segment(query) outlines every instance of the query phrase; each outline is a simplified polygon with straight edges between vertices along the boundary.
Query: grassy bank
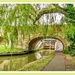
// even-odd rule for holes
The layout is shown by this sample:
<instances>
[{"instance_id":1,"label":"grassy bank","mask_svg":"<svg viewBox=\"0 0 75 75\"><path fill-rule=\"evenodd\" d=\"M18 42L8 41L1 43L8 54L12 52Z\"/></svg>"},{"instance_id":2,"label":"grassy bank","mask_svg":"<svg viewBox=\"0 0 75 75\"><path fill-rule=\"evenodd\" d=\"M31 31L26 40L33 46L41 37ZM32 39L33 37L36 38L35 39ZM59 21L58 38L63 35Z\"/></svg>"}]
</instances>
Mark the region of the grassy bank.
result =
<instances>
[{"instance_id":1,"label":"grassy bank","mask_svg":"<svg viewBox=\"0 0 75 75\"><path fill-rule=\"evenodd\" d=\"M23 50L20 48L16 48L10 49L12 48L7 48L3 45L0 45L0 53L5 52L12 52L18 50Z\"/></svg>"},{"instance_id":2,"label":"grassy bank","mask_svg":"<svg viewBox=\"0 0 75 75\"><path fill-rule=\"evenodd\" d=\"M30 63L26 65L20 69L18 70L25 71L38 71L42 70L49 61L51 61L54 56L54 52L52 53L48 56L46 56L40 59Z\"/></svg>"}]
</instances>

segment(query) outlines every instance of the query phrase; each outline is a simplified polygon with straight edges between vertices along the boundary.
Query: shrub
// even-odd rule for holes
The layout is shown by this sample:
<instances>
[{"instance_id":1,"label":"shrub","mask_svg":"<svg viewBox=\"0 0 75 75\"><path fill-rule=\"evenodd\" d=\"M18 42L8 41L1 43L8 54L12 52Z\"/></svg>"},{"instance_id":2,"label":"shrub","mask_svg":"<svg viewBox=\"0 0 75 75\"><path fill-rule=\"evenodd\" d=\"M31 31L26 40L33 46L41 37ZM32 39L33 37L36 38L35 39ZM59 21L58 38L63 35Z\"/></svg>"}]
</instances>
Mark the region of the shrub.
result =
<instances>
[{"instance_id":1,"label":"shrub","mask_svg":"<svg viewBox=\"0 0 75 75\"><path fill-rule=\"evenodd\" d=\"M75 56L75 52L73 52L69 55L74 56Z\"/></svg>"},{"instance_id":2,"label":"shrub","mask_svg":"<svg viewBox=\"0 0 75 75\"><path fill-rule=\"evenodd\" d=\"M68 54L69 54L69 50L63 50L63 53Z\"/></svg>"},{"instance_id":3,"label":"shrub","mask_svg":"<svg viewBox=\"0 0 75 75\"><path fill-rule=\"evenodd\" d=\"M75 56L75 52L72 50L64 50L63 53L68 54L72 56Z\"/></svg>"}]
</instances>

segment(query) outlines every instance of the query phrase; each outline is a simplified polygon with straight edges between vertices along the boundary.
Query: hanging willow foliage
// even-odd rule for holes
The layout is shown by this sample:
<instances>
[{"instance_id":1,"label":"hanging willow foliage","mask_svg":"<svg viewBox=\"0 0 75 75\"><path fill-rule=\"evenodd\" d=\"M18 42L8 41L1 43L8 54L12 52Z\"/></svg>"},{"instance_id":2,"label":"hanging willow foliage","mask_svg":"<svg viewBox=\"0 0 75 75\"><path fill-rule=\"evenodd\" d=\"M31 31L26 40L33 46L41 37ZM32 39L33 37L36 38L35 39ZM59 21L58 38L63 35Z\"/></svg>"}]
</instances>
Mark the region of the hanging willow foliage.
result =
<instances>
[{"instance_id":1,"label":"hanging willow foliage","mask_svg":"<svg viewBox=\"0 0 75 75\"><path fill-rule=\"evenodd\" d=\"M21 36L22 34L24 40L25 36L26 34L26 36L31 34L32 32L33 34L32 30L33 32L33 27L29 26L33 24L33 23L35 12L34 7L33 9L32 5L28 4L18 4L14 5L13 4L14 8L12 8L12 4L2 4L0 7L0 14L1 20L0 21L0 25L2 28L4 32L3 35L4 33L3 38L6 44L10 44L10 47L14 47L14 43L17 43L18 41L18 31L21 31Z\"/></svg>"},{"instance_id":2,"label":"hanging willow foliage","mask_svg":"<svg viewBox=\"0 0 75 75\"><path fill-rule=\"evenodd\" d=\"M72 33L75 31L71 31L69 33L69 27L68 27L67 31L63 30L66 29L66 26L61 26L61 27L60 29L60 25L50 25L52 26L47 25L43 24L45 25L41 25L39 22L39 25L36 25L35 22L43 15L48 13L59 12L65 14L66 14L64 10L62 9L64 8L60 8L57 4L54 4L55 8L52 8L52 4L49 5L49 3L47 7L42 9L41 11L40 6L40 4L37 4L35 9L32 4L14 4L16 5L12 4L3 4L1 5L0 6L0 28L1 26L3 31L2 35L3 33L3 38L5 45L10 47L14 47L15 44L19 44L18 43L19 36L20 34L23 41L25 40L25 37L29 39L30 41L31 37L31 34L39 34L43 36L45 39L48 35L52 36L56 34L57 33L62 32L64 34L66 31L67 35L72 36L73 40L74 39L74 35L75 33ZM49 18L47 15L47 23ZM71 29L72 30L73 27L70 27ZM37 10L39 11L36 11Z\"/></svg>"}]
</instances>

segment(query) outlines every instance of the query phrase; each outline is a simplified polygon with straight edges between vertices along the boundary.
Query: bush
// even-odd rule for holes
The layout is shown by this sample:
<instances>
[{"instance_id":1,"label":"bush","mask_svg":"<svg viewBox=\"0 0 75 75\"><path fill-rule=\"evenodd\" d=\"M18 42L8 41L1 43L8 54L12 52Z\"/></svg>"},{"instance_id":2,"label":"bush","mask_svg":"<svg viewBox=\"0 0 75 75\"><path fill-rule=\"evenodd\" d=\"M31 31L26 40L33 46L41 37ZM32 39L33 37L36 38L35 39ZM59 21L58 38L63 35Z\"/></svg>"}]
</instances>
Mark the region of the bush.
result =
<instances>
[{"instance_id":1,"label":"bush","mask_svg":"<svg viewBox=\"0 0 75 75\"><path fill-rule=\"evenodd\" d=\"M75 52L72 50L64 50L63 53L68 54L72 56L75 56Z\"/></svg>"},{"instance_id":2,"label":"bush","mask_svg":"<svg viewBox=\"0 0 75 75\"><path fill-rule=\"evenodd\" d=\"M75 52L73 52L69 55L74 56L75 56Z\"/></svg>"},{"instance_id":3,"label":"bush","mask_svg":"<svg viewBox=\"0 0 75 75\"><path fill-rule=\"evenodd\" d=\"M63 50L63 53L68 54L69 52L69 50Z\"/></svg>"}]
</instances>

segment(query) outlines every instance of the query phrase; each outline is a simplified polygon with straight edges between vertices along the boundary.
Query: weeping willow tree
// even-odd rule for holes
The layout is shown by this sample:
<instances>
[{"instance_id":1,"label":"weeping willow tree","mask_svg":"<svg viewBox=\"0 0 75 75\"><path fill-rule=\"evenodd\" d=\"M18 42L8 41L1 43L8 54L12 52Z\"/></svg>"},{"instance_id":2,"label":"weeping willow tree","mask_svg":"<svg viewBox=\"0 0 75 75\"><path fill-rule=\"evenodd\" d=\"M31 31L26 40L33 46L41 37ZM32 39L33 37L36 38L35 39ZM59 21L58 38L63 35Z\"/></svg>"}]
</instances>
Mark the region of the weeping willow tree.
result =
<instances>
[{"instance_id":1,"label":"weeping willow tree","mask_svg":"<svg viewBox=\"0 0 75 75\"><path fill-rule=\"evenodd\" d=\"M1 33L3 37L4 43L6 47L10 47L12 48L19 43L19 39L18 41L19 37L22 44L23 46L25 39L26 39L30 40L32 35L39 34L43 36L45 39L47 36L48 35L54 35L58 33L60 31L64 31L61 29L62 27L59 28L59 26L53 25L49 26L48 24L41 25L39 21L37 20L39 20L42 15L50 13L55 13L57 12L65 14L67 17L67 14L63 8L62 8L57 4L47 4L47 6L41 9L41 8L40 4L35 4L37 5L33 4L3 4L1 5L0 6L0 16L1 20L0 21L0 25L2 33ZM48 23L49 16L47 16L47 21ZM36 21L38 21L38 22L36 25ZM52 18L51 20L53 20Z\"/></svg>"},{"instance_id":2,"label":"weeping willow tree","mask_svg":"<svg viewBox=\"0 0 75 75\"><path fill-rule=\"evenodd\" d=\"M25 36L29 36L30 39L30 34L34 32L33 29L33 25L31 28L31 26L33 23L35 16L35 11L33 7L31 6L33 5L27 4L18 4L14 5L8 4L2 4L0 7L0 14L1 20L0 21L0 25L2 32L3 39L6 46L9 47L13 48L14 46L14 42L15 44L18 43L18 35L19 33L17 32L21 31L22 40L23 39L25 39ZM14 6L13 8L11 7Z\"/></svg>"},{"instance_id":3,"label":"weeping willow tree","mask_svg":"<svg viewBox=\"0 0 75 75\"><path fill-rule=\"evenodd\" d=\"M52 13L52 12L57 12L56 8L53 9L52 7L52 5L48 5L49 6L43 9L41 11L39 11L40 9L38 4L36 6L37 9L36 9L31 4L15 4L15 5L14 4L3 4L0 6L0 12L1 14L0 14L0 17L1 17L0 24L3 33L2 34L3 35L3 40L4 40L4 42L7 47L12 47L13 48L15 44L17 44L18 43L18 34L19 34L19 32L20 32L22 38L21 38L23 40L25 39L25 36L28 36L29 39L30 40L30 34L36 34L36 31L35 30L37 28L37 26L35 26L35 22L36 20L39 19L40 16L42 16L42 14L45 14L45 13L50 13L50 12ZM43 36L46 38L48 32L48 25L43 26L42 31L43 32ZM39 8L39 10L37 10ZM39 11L38 13L37 11ZM40 27L39 27L40 28ZM14 43L15 43L15 44Z\"/></svg>"}]
</instances>

